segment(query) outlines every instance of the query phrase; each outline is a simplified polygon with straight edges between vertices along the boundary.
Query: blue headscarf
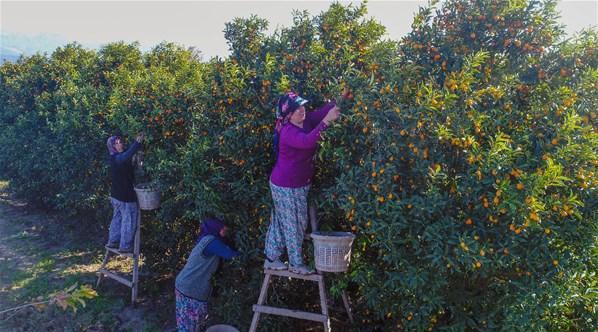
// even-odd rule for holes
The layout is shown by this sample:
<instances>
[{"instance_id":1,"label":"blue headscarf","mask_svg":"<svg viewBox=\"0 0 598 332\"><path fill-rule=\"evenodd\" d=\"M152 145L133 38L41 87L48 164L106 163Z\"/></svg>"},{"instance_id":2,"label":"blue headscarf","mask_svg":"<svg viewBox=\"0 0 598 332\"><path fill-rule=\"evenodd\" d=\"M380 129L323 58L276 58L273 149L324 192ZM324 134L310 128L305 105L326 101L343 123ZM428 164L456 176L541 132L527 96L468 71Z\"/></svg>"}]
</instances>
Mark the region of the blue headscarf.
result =
<instances>
[{"instance_id":1,"label":"blue headscarf","mask_svg":"<svg viewBox=\"0 0 598 332\"><path fill-rule=\"evenodd\" d=\"M225 227L224 223L220 220L216 218L207 218L201 223L200 228L200 233L197 242L198 242L204 237L208 235L211 235L220 238L220 231Z\"/></svg>"}]
</instances>

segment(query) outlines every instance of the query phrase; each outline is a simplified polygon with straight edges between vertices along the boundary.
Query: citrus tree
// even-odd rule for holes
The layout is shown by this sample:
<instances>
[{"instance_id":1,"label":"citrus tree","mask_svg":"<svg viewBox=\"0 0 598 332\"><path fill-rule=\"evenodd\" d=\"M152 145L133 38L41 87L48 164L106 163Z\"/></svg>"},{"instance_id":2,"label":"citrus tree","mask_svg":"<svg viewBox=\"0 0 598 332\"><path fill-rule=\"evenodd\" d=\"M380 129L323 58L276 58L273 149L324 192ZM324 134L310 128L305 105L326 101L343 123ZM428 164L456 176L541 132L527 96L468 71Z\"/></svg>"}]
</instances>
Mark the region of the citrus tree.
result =
<instances>
[{"instance_id":1,"label":"citrus tree","mask_svg":"<svg viewBox=\"0 0 598 332\"><path fill-rule=\"evenodd\" d=\"M367 17L367 7L334 4L317 16L295 11L292 25L267 35L268 21L255 16L235 19L224 28L231 55L204 61L192 51L166 42L143 54L137 44L111 43L95 53L74 44L59 49L50 56L32 56L0 66L0 174L9 179L13 190L27 199L72 212L94 211L103 223L108 217L105 138L116 131L132 137L139 131L146 132L144 179L160 182L163 203L158 211L143 213L143 249L149 268L158 273L175 275L196 241L199 220L207 216L220 216L235 229L234 243L243 254L241 261L226 265L218 278L213 310L222 320L245 327L249 323L262 276L263 246L271 210L268 178L274 163L272 142L275 98L291 89L310 100L312 108L336 98L344 114L325 134L316 158L318 172L309 198L317 207L321 229L350 231L357 234L349 273L330 277L333 294L348 288L358 320L354 328L362 330L475 330L502 329L590 330L596 322L596 136L597 32L591 29L565 40L553 1L475 1L451 0L421 8L415 15L411 32L399 41L384 39L385 27ZM270 300L317 311L304 283L282 282L283 289ZM272 320L266 326L272 329L293 328L294 321ZM345 88L351 92L345 100L338 97Z\"/></svg>"}]
</instances>

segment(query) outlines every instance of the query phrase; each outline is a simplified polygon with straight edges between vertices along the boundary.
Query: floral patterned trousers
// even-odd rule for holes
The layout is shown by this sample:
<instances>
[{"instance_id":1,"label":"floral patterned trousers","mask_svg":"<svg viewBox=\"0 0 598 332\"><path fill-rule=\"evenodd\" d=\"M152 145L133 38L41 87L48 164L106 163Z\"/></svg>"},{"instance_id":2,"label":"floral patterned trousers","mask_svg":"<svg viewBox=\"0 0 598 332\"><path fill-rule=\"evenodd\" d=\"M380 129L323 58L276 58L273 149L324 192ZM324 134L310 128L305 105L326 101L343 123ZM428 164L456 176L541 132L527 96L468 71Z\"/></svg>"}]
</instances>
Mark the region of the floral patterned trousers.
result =
<instances>
[{"instance_id":1,"label":"floral patterned trousers","mask_svg":"<svg viewBox=\"0 0 598 332\"><path fill-rule=\"evenodd\" d=\"M176 309L176 318L177 328L179 332L196 332L205 330L208 316L208 302L197 300L186 296L175 289Z\"/></svg>"},{"instance_id":2,"label":"floral patterned trousers","mask_svg":"<svg viewBox=\"0 0 598 332\"><path fill-rule=\"evenodd\" d=\"M271 216L271 220L266 237L265 252L266 256L272 260L278 259L283 253L286 246L289 262L293 266L303 265L302 252L302 246L305 232L307 227L308 215L307 197L311 185L297 188L289 188L276 186L270 181L270 185L274 206Z\"/></svg>"}]
</instances>

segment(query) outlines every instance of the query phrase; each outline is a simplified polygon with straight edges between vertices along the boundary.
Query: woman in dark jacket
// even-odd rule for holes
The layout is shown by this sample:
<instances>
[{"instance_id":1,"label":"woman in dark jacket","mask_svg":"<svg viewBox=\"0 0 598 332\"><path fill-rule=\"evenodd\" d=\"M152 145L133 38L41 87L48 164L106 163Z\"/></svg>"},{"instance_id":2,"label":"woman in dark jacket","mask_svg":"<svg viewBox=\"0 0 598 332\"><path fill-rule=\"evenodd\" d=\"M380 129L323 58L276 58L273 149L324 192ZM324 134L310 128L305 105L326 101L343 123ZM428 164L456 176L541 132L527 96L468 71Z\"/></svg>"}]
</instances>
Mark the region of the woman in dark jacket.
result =
<instances>
[{"instance_id":1,"label":"woman in dark jacket","mask_svg":"<svg viewBox=\"0 0 598 332\"><path fill-rule=\"evenodd\" d=\"M144 136L142 132L136 138L132 145L125 151L122 139L118 136L111 136L107 141L107 147L110 154L109 161L111 172L111 203L113 207L113 217L110 225L108 242L106 246L112 248L117 248L122 252L132 252L135 232L137 227L138 215L139 214L136 195L134 191L134 166L132 161L133 155L140 149Z\"/></svg>"}]
</instances>

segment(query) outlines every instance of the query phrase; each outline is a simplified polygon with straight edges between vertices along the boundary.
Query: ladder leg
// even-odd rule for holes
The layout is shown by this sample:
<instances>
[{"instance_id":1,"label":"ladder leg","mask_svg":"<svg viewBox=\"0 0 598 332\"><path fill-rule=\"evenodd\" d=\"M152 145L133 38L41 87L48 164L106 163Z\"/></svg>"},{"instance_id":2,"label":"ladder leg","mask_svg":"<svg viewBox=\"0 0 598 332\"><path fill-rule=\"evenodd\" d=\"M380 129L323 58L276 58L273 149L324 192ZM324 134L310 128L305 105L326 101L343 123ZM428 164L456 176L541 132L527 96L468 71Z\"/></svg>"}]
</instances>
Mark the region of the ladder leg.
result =
<instances>
[{"instance_id":1,"label":"ladder leg","mask_svg":"<svg viewBox=\"0 0 598 332\"><path fill-rule=\"evenodd\" d=\"M269 288L269 283L271 275L267 273L266 272L258 300L257 304L261 305L264 304L267 296L268 286Z\"/></svg>"},{"instance_id":2,"label":"ladder leg","mask_svg":"<svg viewBox=\"0 0 598 332\"><path fill-rule=\"evenodd\" d=\"M99 288L99 287L104 275L102 275L104 274L100 271L106 267L109 258L110 252L111 251L106 250L106 252L103 261L101 265L100 270L98 273L98 277L96 285L96 289Z\"/></svg>"},{"instance_id":3,"label":"ladder leg","mask_svg":"<svg viewBox=\"0 0 598 332\"><path fill-rule=\"evenodd\" d=\"M137 219L137 223L134 241L133 265L132 282L132 291L131 304L135 304L138 294L139 265L140 243L140 228L141 214L139 208L138 210Z\"/></svg>"},{"instance_id":4,"label":"ladder leg","mask_svg":"<svg viewBox=\"0 0 598 332\"><path fill-rule=\"evenodd\" d=\"M260 305L264 304L267 297L267 292L269 285L270 278L270 274L266 272L264 278L260 292L260 293L257 304ZM254 312L250 329L249 331L251 332L255 332L257 330L257 326L260 318L260 312Z\"/></svg>"},{"instance_id":5,"label":"ladder leg","mask_svg":"<svg viewBox=\"0 0 598 332\"><path fill-rule=\"evenodd\" d=\"M135 304L138 294L138 257L139 256L135 255L133 264L132 286L131 304Z\"/></svg>"},{"instance_id":6,"label":"ladder leg","mask_svg":"<svg viewBox=\"0 0 598 332\"><path fill-rule=\"evenodd\" d=\"M322 323L324 324L324 330L325 332L329 332L330 330L330 319L328 314L328 310L326 297L325 288L325 284L323 274L322 277L318 282L320 297L320 299L322 314L326 316L327 318L326 322Z\"/></svg>"},{"instance_id":7,"label":"ladder leg","mask_svg":"<svg viewBox=\"0 0 598 332\"><path fill-rule=\"evenodd\" d=\"M347 294L346 295L346 290L343 290L342 293L342 297L345 309L347 313L349 319L352 324L354 323L353 317L351 311Z\"/></svg>"},{"instance_id":8,"label":"ladder leg","mask_svg":"<svg viewBox=\"0 0 598 332\"><path fill-rule=\"evenodd\" d=\"M318 231L318 227L317 214L316 208L314 204L312 202L309 207L309 219L312 233Z\"/></svg>"}]
</instances>

